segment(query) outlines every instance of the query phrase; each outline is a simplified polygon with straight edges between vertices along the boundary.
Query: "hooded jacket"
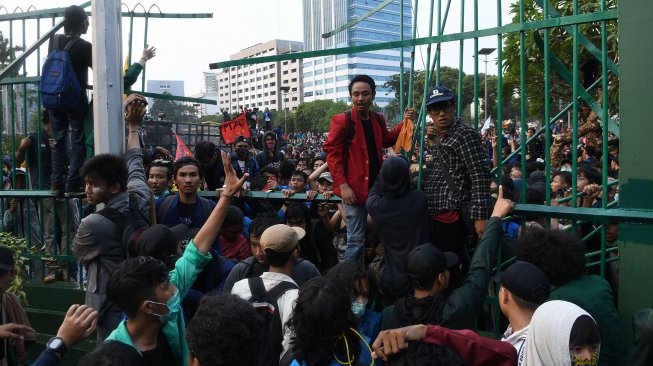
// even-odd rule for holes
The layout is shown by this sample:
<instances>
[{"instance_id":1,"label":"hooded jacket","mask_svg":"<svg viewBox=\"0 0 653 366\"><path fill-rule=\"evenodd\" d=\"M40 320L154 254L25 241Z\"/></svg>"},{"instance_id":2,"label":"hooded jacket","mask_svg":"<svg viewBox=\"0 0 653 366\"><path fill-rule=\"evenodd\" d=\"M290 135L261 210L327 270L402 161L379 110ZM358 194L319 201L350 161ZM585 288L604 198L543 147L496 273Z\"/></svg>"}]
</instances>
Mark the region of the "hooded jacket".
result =
<instances>
[{"instance_id":1,"label":"hooded jacket","mask_svg":"<svg viewBox=\"0 0 653 366\"><path fill-rule=\"evenodd\" d=\"M270 164L278 162L284 159L283 154L279 150L279 143L278 138L276 133L272 131L268 131L263 135L262 142L262 150L256 157L256 161L261 169L262 168ZM265 141L268 136L274 137L275 141L275 148L274 153L270 157L270 152Z\"/></svg>"},{"instance_id":2,"label":"hooded jacket","mask_svg":"<svg viewBox=\"0 0 653 366\"><path fill-rule=\"evenodd\" d=\"M396 298L410 294L411 287L405 275L405 259L407 255L413 248L430 240L430 227L427 214L426 195L421 191L414 191L410 189L410 180L408 163L402 157L391 157L384 162L374 185L370 191L366 204L367 210L377 228L384 251L384 255L380 269L380 284L385 296ZM412 230L406 231L407 226Z\"/></svg>"}]
</instances>

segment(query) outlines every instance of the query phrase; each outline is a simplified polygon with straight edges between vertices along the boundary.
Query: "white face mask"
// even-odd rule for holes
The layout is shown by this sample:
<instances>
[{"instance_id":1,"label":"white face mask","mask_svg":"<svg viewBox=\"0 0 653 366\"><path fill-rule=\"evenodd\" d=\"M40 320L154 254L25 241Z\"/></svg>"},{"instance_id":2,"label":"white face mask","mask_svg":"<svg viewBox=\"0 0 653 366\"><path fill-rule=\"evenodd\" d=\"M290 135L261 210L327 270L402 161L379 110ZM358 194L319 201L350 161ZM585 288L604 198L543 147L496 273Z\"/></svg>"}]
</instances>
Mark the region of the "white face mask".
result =
<instances>
[{"instance_id":1,"label":"white face mask","mask_svg":"<svg viewBox=\"0 0 653 366\"><path fill-rule=\"evenodd\" d=\"M363 301L365 302L360 302L356 301L352 302L351 307L353 313L356 317L360 319L364 315L367 303L367 300Z\"/></svg>"}]
</instances>

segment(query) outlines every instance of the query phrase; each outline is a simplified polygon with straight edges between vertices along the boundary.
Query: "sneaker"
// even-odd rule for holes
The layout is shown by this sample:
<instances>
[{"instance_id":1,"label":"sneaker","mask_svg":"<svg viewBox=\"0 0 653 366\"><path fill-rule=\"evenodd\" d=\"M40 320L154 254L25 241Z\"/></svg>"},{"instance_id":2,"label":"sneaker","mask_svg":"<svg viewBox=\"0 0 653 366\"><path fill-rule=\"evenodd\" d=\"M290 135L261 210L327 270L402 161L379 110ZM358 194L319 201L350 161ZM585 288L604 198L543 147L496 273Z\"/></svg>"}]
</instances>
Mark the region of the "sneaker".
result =
<instances>
[{"instance_id":1,"label":"sneaker","mask_svg":"<svg viewBox=\"0 0 653 366\"><path fill-rule=\"evenodd\" d=\"M43 278L43 282L46 283L51 283L56 281L56 275L57 274L51 273L49 274Z\"/></svg>"}]
</instances>

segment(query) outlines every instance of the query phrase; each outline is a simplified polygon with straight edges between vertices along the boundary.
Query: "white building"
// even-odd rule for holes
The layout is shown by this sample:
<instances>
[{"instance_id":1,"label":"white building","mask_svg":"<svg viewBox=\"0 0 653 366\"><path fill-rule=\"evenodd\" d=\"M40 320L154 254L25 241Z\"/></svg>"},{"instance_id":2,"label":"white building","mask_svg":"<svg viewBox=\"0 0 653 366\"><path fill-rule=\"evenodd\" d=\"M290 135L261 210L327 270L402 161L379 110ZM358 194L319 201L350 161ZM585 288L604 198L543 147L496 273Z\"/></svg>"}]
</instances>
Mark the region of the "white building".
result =
<instances>
[{"instance_id":1,"label":"white building","mask_svg":"<svg viewBox=\"0 0 653 366\"><path fill-rule=\"evenodd\" d=\"M231 112L239 111L243 108L258 108L263 111L266 107L272 110L295 109L302 101L302 64L301 60L291 60L224 68L218 75L218 96L220 109L225 109ZM271 40L244 49L230 56L231 60L277 55L301 51L303 43L286 40Z\"/></svg>"},{"instance_id":2,"label":"white building","mask_svg":"<svg viewBox=\"0 0 653 366\"><path fill-rule=\"evenodd\" d=\"M363 45L400 40L400 6L398 2L393 2L365 20L339 33L327 38L322 38L322 34L334 30L359 16L366 14L380 4L381 0L303 0L304 30L304 51L310 51ZM375 102L383 108L395 97L393 92L382 87L389 77L400 73L401 50L397 49L385 50L330 56L304 60L303 69L303 95L306 102L326 99L349 102L348 83L353 76L360 74L367 74L375 80L377 87ZM410 0L403 0L404 12L403 25L405 39L410 39L412 32L412 5ZM408 71L410 64L410 52L407 48L404 52L405 71Z\"/></svg>"}]
</instances>

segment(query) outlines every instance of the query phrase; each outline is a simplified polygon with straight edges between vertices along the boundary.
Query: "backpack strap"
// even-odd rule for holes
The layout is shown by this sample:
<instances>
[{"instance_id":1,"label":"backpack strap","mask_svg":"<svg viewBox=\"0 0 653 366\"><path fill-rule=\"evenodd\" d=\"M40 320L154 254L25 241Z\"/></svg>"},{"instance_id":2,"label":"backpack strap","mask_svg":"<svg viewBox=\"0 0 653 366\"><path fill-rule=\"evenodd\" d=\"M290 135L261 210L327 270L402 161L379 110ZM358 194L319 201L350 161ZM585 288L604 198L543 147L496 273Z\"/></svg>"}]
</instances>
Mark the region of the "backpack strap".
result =
<instances>
[{"instance_id":1,"label":"backpack strap","mask_svg":"<svg viewBox=\"0 0 653 366\"><path fill-rule=\"evenodd\" d=\"M355 132L355 127L353 122L352 117L351 111L347 111L345 114L346 118L346 133L347 133L345 141L343 145L343 155L344 175L346 179L348 176L348 164L349 150L354 138Z\"/></svg>"},{"instance_id":2,"label":"backpack strap","mask_svg":"<svg viewBox=\"0 0 653 366\"><path fill-rule=\"evenodd\" d=\"M248 284L250 289L251 295L250 302L261 302L265 301L266 297L266 292L265 287L263 281L261 277L253 277L248 279Z\"/></svg>"},{"instance_id":3,"label":"backpack strap","mask_svg":"<svg viewBox=\"0 0 653 366\"><path fill-rule=\"evenodd\" d=\"M170 208L175 197L175 195L170 194L172 195L167 196L164 200L160 205L156 213L157 223L162 224L164 223L165 216L168 212Z\"/></svg>"},{"instance_id":4,"label":"backpack strap","mask_svg":"<svg viewBox=\"0 0 653 366\"><path fill-rule=\"evenodd\" d=\"M208 219L213 210L208 200L202 197L198 196L204 217L206 218L204 219Z\"/></svg>"},{"instance_id":5,"label":"backpack strap","mask_svg":"<svg viewBox=\"0 0 653 366\"><path fill-rule=\"evenodd\" d=\"M101 210L96 212L98 214L108 219L113 222L116 227L118 237L120 241L123 254L123 258L128 258L128 249L123 245L122 234L123 230L122 230L124 223L125 215L118 210L109 206L107 206Z\"/></svg>"},{"instance_id":6,"label":"backpack strap","mask_svg":"<svg viewBox=\"0 0 653 366\"><path fill-rule=\"evenodd\" d=\"M69 41L63 49L63 51L67 52L71 51L70 50L73 46L75 44L82 39L79 37L74 37Z\"/></svg>"},{"instance_id":7,"label":"backpack strap","mask_svg":"<svg viewBox=\"0 0 653 366\"><path fill-rule=\"evenodd\" d=\"M286 281L282 281L276 285L267 292L267 296L268 300L272 300L276 302L280 296L281 296L287 291L291 289L298 289L298 286L296 284ZM262 280L261 278L261 283L263 283Z\"/></svg>"}]
</instances>

